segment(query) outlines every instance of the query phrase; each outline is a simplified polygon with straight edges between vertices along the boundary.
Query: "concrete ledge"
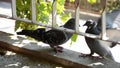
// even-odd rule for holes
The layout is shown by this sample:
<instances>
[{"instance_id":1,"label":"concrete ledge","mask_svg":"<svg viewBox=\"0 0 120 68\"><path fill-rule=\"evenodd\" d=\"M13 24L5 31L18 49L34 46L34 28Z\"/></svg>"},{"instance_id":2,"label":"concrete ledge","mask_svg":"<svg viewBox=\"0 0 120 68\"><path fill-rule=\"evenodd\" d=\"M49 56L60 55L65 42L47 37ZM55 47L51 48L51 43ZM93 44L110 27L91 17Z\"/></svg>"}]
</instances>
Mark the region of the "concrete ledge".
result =
<instances>
[{"instance_id":1,"label":"concrete ledge","mask_svg":"<svg viewBox=\"0 0 120 68\"><path fill-rule=\"evenodd\" d=\"M37 51L40 51L41 53L41 50L44 54L44 52L57 57L59 58L63 58L69 61L70 61L81 64L93 67L94 68L120 68L120 64L115 62L103 59L95 59L88 57L84 58L82 57L78 57L79 53L77 52L66 49L65 48L63 53L59 53L55 54L52 49L48 46L44 46L44 44L38 44L38 42L26 40L26 38L16 36L16 35L9 34L2 32L0 32L0 41L3 41L14 45L16 46L20 45L18 46L21 47ZM28 63L25 62L27 61L20 61L22 60L27 57L22 56L21 59L18 55L16 58L17 58L17 62L24 63L29 66L29 64L30 63L32 63L37 60L35 60ZM17 55L19 54L14 55L10 54L6 56L11 56L11 55L14 57L10 57L7 59L9 59L13 58ZM5 59L6 59L4 55L3 57L0 57L0 58ZM16 60L12 61L10 62L16 63ZM3 63L7 61L3 61L0 59L2 62ZM2 68L4 68L5 65L2 65ZM18 68L19 66L18 64L18 67L14 67L14 68ZM36 68L39 68L39 66L37 67L36 65ZM39 61L37 64L40 63ZM31 67L32 65L32 64L30 65ZM48 66L47 63L46 66ZM49 67L52 68L52 67L53 66ZM27 59L30 60L32 59ZM18 60L19 58L19 62Z\"/></svg>"}]
</instances>

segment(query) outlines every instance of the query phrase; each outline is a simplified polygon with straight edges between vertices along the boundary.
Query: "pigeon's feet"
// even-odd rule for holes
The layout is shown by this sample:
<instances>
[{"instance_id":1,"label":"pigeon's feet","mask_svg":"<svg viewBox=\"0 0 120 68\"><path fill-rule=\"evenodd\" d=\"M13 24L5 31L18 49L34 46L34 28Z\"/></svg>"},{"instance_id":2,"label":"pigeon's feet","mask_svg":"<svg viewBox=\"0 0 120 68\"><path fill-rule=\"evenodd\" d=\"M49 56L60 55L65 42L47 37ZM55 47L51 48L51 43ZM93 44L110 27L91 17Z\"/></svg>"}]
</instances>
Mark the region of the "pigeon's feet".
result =
<instances>
[{"instance_id":1,"label":"pigeon's feet","mask_svg":"<svg viewBox=\"0 0 120 68\"><path fill-rule=\"evenodd\" d=\"M80 53L79 57L90 57L94 59L101 59L101 57L97 56L92 56L92 54L86 54Z\"/></svg>"},{"instance_id":2,"label":"pigeon's feet","mask_svg":"<svg viewBox=\"0 0 120 68\"><path fill-rule=\"evenodd\" d=\"M59 46L56 46L53 48L56 53L60 52L61 54L63 51L62 52L63 48L64 47Z\"/></svg>"},{"instance_id":3,"label":"pigeon's feet","mask_svg":"<svg viewBox=\"0 0 120 68\"><path fill-rule=\"evenodd\" d=\"M86 54L80 53L79 57L89 57L93 55L90 54Z\"/></svg>"}]
</instances>

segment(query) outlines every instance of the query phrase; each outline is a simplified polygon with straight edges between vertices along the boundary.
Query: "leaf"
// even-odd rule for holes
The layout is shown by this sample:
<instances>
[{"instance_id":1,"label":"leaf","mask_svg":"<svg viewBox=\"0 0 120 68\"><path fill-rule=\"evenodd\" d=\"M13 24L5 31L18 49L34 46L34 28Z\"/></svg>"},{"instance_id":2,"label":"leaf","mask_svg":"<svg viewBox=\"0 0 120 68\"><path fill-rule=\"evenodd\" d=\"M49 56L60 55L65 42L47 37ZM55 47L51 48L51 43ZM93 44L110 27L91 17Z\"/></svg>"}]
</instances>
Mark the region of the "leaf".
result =
<instances>
[{"instance_id":1,"label":"leaf","mask_svg":"<svg viewBox=\"0 0 120 68\"><path fill-rule=\"evenodd\" d=\"M77 34L73 34L72 38L70 39L74 42L76 42L78 35Z\"/></svg>"},{"instance_id":2,"label":"leaf","mask_svg":"<svg viewBox=\"0 0 120 68\"><path fill-rule=\"evenodd\" d=\"M70 0L70 2L74 2L76 0Z\"/></svg>"},{"instance_id":3,"label":"leaf","mask_svg":"<svg viewBox=\"0 0 120 68\"><path fill-rule=\"evenodd\" d=\"M68 17L71 17L71 13L67 14L62 14L60 17L63 22L66 22L68 19Z\"/></svg>"},{"instance_id":4,"label":"leaf","mask_svg":"<svg viewBox=\"0 0 120 68\"><path fill-rule=\"evenodd\" d=\"M16 30L19 29L20 25L20 21L16 21L15 23L15 27L14 31L18 31Z\"/></svg>"},{"instance_id":5,"label":"leaf","mask_svg":"<svg viewBox=\"0 0 120 68\"><path fill-rule=\"evenodd\" d=\"M95 3L96 3L97 0L87 0L88 2L92 4Z\"/></svg>"},{"instance_id":6,"label":"leaf","mask_svg":"<svg viewBox=\"0 0 120 68\"><path fill-rule=\"evenodd\" d=\"M73 34L72 38L71 36L71 41L70 45L71 47L74 41L75 43L78 37L78 35L77 34Z\"/></svg>"}]
</instances>

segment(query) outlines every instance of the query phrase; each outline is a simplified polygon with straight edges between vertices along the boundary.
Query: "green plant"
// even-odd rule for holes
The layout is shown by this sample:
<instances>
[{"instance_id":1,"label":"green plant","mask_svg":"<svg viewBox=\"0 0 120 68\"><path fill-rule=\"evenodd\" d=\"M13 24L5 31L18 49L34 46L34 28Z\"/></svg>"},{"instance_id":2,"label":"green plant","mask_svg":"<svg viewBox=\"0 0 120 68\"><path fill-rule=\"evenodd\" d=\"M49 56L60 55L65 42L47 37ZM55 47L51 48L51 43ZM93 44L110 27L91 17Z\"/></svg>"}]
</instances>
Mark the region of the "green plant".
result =
<instances>
[{"instance_id":1,"label":"green plant","mask_svg":"<svg viewBox=\"0 0 120 68\"><path fill-rule=\"evenodd\" d=\"M120 0L116 0L114 1L108 1L107 6L107 11L109 11L120 8Z\"/></svg>"},{"instance_id":2,"label":"green plant","mask_svg":"<svg viewBox=\"0 0 120 68\"><path fill-rule=\"evenodd\" d=\"M36 1L36 17L37 19L36 20L45 24L48 24L49 23L51 18L50 14L52 11L52 2L51 1L37 0ZM30 6L31 4L30 0L16 0L17 9L16 7L17 11L17 15L18 17L27 19L31 20L31 7ZM64 21L66 21L69 16L70 18L70 14L64 14L64 6L65 0L57 0L56 8L57 6L56 10L57 8L57 15L60 15L60 18ZM15 31L20 28L23 29L36 29L37 27L37 25L29 24L30 23L25 23L21 21L16 21L15 27Z\"/></svg>"},{"instance_id":3,"label":"green plant","mask_svg":"<svg viewBox=\"0 0 120 68\"><path fill-rule=\"evenodd\" d=\"M87 0L88 2L92 4L97 2L95 1L97 0Z\"/></svg>"}]
</instances>

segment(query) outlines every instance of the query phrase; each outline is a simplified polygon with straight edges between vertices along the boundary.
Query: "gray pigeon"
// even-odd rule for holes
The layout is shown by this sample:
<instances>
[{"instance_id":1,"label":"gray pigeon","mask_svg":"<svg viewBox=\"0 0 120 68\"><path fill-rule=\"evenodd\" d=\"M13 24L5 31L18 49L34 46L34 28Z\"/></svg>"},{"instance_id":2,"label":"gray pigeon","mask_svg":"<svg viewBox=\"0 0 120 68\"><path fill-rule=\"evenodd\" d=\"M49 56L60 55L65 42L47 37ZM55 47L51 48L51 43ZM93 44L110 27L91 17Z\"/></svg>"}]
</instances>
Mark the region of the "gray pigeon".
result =
<instances>
[{"instance_id":1,"label":"gray pigeon","mask_svg":"<svg viewBox=\"0 0 120 68\"><path fill-rule=\"evenodd\" d=\"M64 43L66 42L71 38L73 34L71 33L66 32L58 30L53 29L48 31L45 31L45 28L39 28L35 30L23 30L19 32L16 33L19 35L25 35L33 38L37 40L45 43L51 45L49 46L53 48L55 52L62 52L62 50L63 48L57 45L65 44ZM69 19L65 24L65 25L62 26L62 27L70 29L75 29L75 19L73 18Z\"/></svg>"},{"instance_id":2,"label":"gray pigeon","mask_svg":"<svg viewBox=\"0 0 120 68\"><path fill-rule=\"evenodd\" d=\"M103 58L110 59L110 60L114 60L113 56L112 56L112 53L111 54L110 47L108 47L112 45L111 42L103 41L102 40L94 39L93 38L85 37L85 40L87 44L90 49L91 52L90 54L84 54L80 56L92 56L94 53L97 53L99 56L103 57ZM89 21L86 21L86 23L84 24L84 26L87 26L88 28L86 29L86 33L90 33L90 34L100 34L96 27L97 25L96 25L96 22L94 22L90 20ZM109 45L109 46L108 45Z\"/></svg>"}]
</instances>

